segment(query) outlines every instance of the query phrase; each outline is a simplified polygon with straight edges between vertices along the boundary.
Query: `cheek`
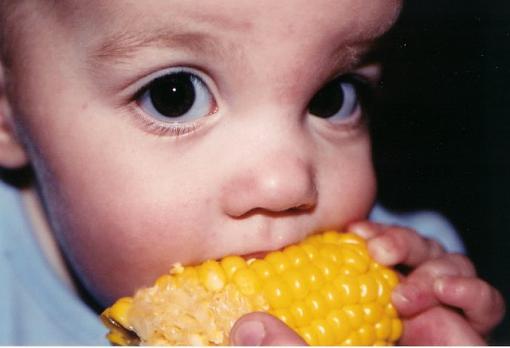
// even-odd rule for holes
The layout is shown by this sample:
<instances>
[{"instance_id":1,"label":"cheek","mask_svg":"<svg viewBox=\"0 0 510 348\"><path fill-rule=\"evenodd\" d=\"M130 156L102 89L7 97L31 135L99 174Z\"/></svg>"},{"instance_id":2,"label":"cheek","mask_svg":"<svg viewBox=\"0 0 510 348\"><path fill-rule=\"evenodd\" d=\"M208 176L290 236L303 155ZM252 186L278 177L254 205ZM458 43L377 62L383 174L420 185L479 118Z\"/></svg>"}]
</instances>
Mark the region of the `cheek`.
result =
<instances>
[{"instance_id":1,"label":"cheek","mask_svg":"<svg viewBox=\"0 0 510 348\"><path fill-rule=\"evenodd\" d=\"M195 202L184 203L180 197L170 196L176 200L170 199L164 202L160 195L165 196L166 190L156 190L135 182L125 181L128 186L123 190L105 190L97 191L100 187L78 188L72 192L74 198L65 201L66 207L59 210L64 212L55 217L62 225L56 230L66 252L89 289L101 299L111 300L120 296L132 293L136 287L152 283L156 277L167 271L171 265L178 261L188 263L195 257L206 252L202 247L209 236L196 226L207 226L209 218L206 214L191 216L191 211L205 211L203 206ZM73 191L71 186L68 191Z\"/></svg>"},{"instance_id":2,"label":"cheek","mask_svg":"<svg viewBox=\"0 0 510 348\"><path fill-rule=\"evenodd\" d=\"M132 293L136 287L152 283L156 277L165 272L176 262L190 263L207 253L207 240L211 237L202 226L211 226L213 218L207 204L213 192L200 190L188 180L188 175L193 176L193 169L184 176L175 161L160 163L161 156L147 156L127 155L119 148L110 146L108 151L99 156L94 153L81 152L82 164L89 164L88 171L73 166L67 166L63 163L56 164L58 176L53 182L59 182L57 192L63 192L59 197L52 197L51 202L57 202L54 208L54 220L61 224L57 231L66 252L89 288L100 298L109 301L120 296Z\"/></svg>"},{"instance_id":3,"label":"cheek","mask_svg":"<svg viewBox=\"0 0 510 348\"><path fill-rule=\"evenodd\" d=\"M319 182L322 198L319 204L321 204L322 219L326 222L324 228L341 228L351 222L366 219L374 203L376 192L376 180L371 155L369 138L366 136L351 144L344 144L321 156L321 160L324 168Z\"/></svg>"},{"instance_id":4,"label":"cheek","mask_svg":"<svg viewBox=\"0 0 510 348\"><path fill-rule=\"evenodd\" d=\"M213 238L203 226L212 226L212 213L208 206L214 195L213 188L218 186L209 177L196 174L203 159L190 160L170 150L172 146L156 144L157 141L136 129L97 116L107 113L90 111L80 114L71 127L61 120L69 118L73 113L64 114L37 115L46 120L43 129L39 122L30 122L31 154L48 210L50 221L66 255L89 290L103 303L107 303L120 296L131 294L137 287L150 284L176 261L188 263L207 254L208 238ZM199 183L189 178L201 178Z\"/></svg>"}]
</instances>

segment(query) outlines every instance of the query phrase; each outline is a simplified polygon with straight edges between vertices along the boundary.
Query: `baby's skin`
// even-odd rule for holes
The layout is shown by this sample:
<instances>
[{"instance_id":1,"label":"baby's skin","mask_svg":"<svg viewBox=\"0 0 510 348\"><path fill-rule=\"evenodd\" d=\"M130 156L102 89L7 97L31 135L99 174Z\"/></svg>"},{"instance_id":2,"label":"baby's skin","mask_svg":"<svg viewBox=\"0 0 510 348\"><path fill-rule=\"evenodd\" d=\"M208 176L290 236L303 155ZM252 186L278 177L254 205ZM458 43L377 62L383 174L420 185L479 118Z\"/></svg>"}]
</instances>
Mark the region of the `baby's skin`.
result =
<instances>
[{"instance_id":1,"label":"baby's skin","mask_svg":"<svg viewBox=\"0 0 510 348\"><path fill-rule=\"evenodd\" d=\"M401 344L482 344L504 313L504 303L498 291L476 276L472 263L464 256L446 253L437 243L420 237L415 231L395 226L384 226L365 221L375 201L376 187L367 122L365 90L378 81L381 67L367 58L375 42L395 23L402 4L397 0L364 1L354 0L215 0L5 1L1 1L2 63L0 74L0 166L6 168L33 166L37 188L50 227L74 272L93 297L103 305L150 284L174 263L193 264L231 254L242 255L275 250L326 229L350 230L368 239L369 250L375 259L386 265L405 265L408 269L392 298L406 324ZM234 345L301 345L303 340L281 322L266 314L252 313L239 320L231 331Z\"/></svg>"}]
</instances>

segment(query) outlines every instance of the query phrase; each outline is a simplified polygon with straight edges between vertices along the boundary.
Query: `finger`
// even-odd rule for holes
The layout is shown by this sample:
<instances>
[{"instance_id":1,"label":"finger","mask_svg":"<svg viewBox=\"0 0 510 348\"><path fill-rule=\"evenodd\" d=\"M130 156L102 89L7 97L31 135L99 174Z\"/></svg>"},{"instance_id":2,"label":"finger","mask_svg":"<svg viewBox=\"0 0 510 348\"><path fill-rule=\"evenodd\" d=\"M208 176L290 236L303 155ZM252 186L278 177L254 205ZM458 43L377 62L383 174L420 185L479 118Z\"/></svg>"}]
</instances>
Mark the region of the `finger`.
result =
<instances>
[{"instance_id":1,"label":"finger","mask_svg":"<svg viewBox=\"0 0 510 348\"><path fill-rule=\"evenodd\" d=\"M415 231L407 228L395 226L384 226L381 232L375 233L373 237L367 240L367 246L370 253L375 260L382 264L390 266L401 264L411 267L415 267L423 263L428 260L439 257L445 253L443 247L436 241L422 237Z\"/></svg>"},{"instance_id":2,"label":"finger","mask_svg":"<svg viewBox=\"0 0 510 348\"><path fill-rule=\"evenodd\" d=\"M280 320L268 314L260 312L256 312L245 315L236 322L231 331L231 344L238 346L284 346L286 345L299 346L307 345L297 334Z\"/></svg>"},{"instance_id":3,"label":"finger","mask_svg":"<svg viewBox=\"0 0 510 348\"><path fill-rule=\"evenodd\" d=\"M381 224L369 221L363 221L357 222L351 224L347 226L347 231L351 232L367 240L375 237L383 232L383 225Z\"/></svg>"},{"instance_id":4,"label":"finger","mask_svg":"<svg viewBox=\"0 0 510 348\"><path fill-rule=\"evenodd\" d=\"M473 265L466 257L459 254L446 254L438 258L426 262L420 267L413 271L408 277L403 279L399 285L394 290L392 296L393 303L404 317L410 317L419 313L427 309L441 304L435 292L434 284L437 279L448 276L475 277L475 271Z\"/></svg>"},{"instance_id":5,"label":"finger","mask_svg":"<svg viewBox=\"0 0 510 348\"><path fill-rule=\"evenodd\" d=\"M437 298L443 303L463 310L466 318L475 330L482 335L488 334L503 318L505 311L505 305L502 295L494 288L486 282L478 278L470 278L455 276L447 276L436 280L434 284L434 288Z\"/></svg>"},{"instance_id":6,"label":"finger","mask_svg":"<svg viewBox=\"0 0 510 348\"><path fill-rule=\"evenodd\" d=\"M425 346L483 346L487 344L485 343L478 333L476 333L467 321L462 316L455 312L442 307L434 307L406 320L405 319L403 335L399 341L399 345L410 346L418 345Z\"/></svg>"},{"instance_id":7,"label":"finger","mask_svg":"<svg viewBox=\"0 0 510 348\"><path fill-rule=\"evenodd\" d=\"M438 277L451 275L452 276L476 277L476 270L472 262L464 255L457 253L448 253L426 262L416 269L413 273L409 275L409 278L422 277L427 277L434 281Z\"/></svg>"}]
</instances>

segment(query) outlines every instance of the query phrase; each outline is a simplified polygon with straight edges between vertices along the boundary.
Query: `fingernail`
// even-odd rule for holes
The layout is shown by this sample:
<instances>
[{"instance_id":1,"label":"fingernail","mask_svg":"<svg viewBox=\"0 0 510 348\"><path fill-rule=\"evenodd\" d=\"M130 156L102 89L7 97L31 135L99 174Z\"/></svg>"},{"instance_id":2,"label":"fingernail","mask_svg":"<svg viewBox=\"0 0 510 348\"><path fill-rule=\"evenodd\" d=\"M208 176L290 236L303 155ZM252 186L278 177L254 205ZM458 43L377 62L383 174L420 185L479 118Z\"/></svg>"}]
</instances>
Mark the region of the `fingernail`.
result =
<instances>
[{"instance_id":1,"label":"fingernail","mask_svg":"<svg viewBox=\"0 0 510 348\"><path fill-rule=\"evenodd\" d=\"M266 334L265 327L261 322L257 321L247 321L240 324L235 331L234 338L233 342L237 345L250 346L258 346L262 345L264 339Z\"/></svg>"},{"instance_id":2,"label":"fingernail","mask_svg":"<svg viewBox=\"0 0 510 348\"><path fill-rule=\"evenodd\" d=\"M395 253L393 251L393 246L386 238L380 237L382 238L377 238L371 241L368 246L370 254L380 263L384 265L393 265L397 260Z\"/></svg>"},{"instance_id":3,"label":"fingernail","mask_svg":"<svg viewBox=\"0 0 510 348\"><path fill-rule=\"evenodd\" d=\"M444 291L445 285L445 281L444 277L440 277L434 281L434 289L436 293L443 293Z\"/></svg>"},{"instance_id":4,"label":"fingernail","mask_svg":"<svg viewBox=\"0 0 510 348\"><path fill-rule=\"evenodd\" d=\"M398 304L402 305L407 304L411 302L415 296L417 290L414 286L408 285L402 285L402 284L397 286L394 290L392 294L392 300L395 304L399 305Z\"/></svg>"},{"instance_id":5,"label":"fingernail","mask_svg":"<svg viewBox=\"0 0 510 348\"><path fill-rule=\"evenodd\" d=\"M367 239L373 236L374 234L370 227L365 223L355 223L349 226L349 231L365 239Z\"/></svg>"}]
</instances>

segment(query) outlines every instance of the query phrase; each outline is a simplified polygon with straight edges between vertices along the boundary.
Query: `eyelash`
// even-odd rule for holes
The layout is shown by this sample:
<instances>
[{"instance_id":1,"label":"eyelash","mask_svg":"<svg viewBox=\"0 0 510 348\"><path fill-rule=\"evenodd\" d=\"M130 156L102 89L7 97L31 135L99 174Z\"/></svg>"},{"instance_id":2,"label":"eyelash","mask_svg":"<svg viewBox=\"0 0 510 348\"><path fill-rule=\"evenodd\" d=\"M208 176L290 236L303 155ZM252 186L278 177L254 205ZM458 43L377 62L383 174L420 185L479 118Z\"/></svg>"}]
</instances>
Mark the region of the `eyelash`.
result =
<instances>
[{"instance_id":1,"label":"eyelash","mask_svg":"<svg viewBox=\"0 0 510 348\"><path fill-rule=\"evenodd\" d=\"M149 116L140 108L138 99L151 88L155 80L170 73L187 72L196 76L203 81L202 74L199 69L186 67L175 67L177 68L166 69L166 72L154 74L154 76L150 75L146 80L147 80L129 99L130 108L133 109L135 117L135 121L140 124L144 131L154 135L163 137L167 136L177 138L194 132L201 124L201 120L193 121L189 121L185 123L163 123ZM208 84L205 85L209 88Z\"/></svg>"},{"instance_id":2,"label":"eyelash","mask_svg":"<svg viewBox=\"0 0 510 348\"><path fill-rule=\"evenodd\" d=\"M355 73L345 74L345 80L353 84L355 88L361 110L361 121L366 122L370 121L372 114L373 105L374 105L376 97L376 93L377 83L374 81L372 81L367 77L363 75Z\"/></svg>"},{"instance_id":3,"label":"eyelash","mask_svg":"<svg viewBox=\"0 0 510 348\"><path fill-rule=\"evenodd\" d=\"M157 136L170 136L177 137L185 135L190 133L196 130L198 126L197 122L193 122L186 124L173 125L169 124L165 125L159 123L155 120L152 120L145 116L139 116L143 118L142 122L144 123L143 125L146 131Z\"/></svg>"},{"instance_id":4,"label":"eyelash","mask_svg":"<svg viewBox=\"0 0 510 348\"><path fill-rule=\"evenodd\" d=\"M189 134L193 132L200 126L201 120L187 122L185 123L165 123L159 122L155 119L146 115L140 108L137 101L151 86L155 79L152 79L146 83L130 98L131 104L135 110L135 116L137 120L148 133L163 137L168 136L177 138L181 136ZM371 114L371 109L375 96L376 84L364 75L353 73L349 73L342 76L345 81L352 83L355 88L361 110L361 115L360 120L351 125L354 129L358 123L365 123L369 121ZM182 69L184 72L188 69Z\"/></svg>"}]
</instances>

